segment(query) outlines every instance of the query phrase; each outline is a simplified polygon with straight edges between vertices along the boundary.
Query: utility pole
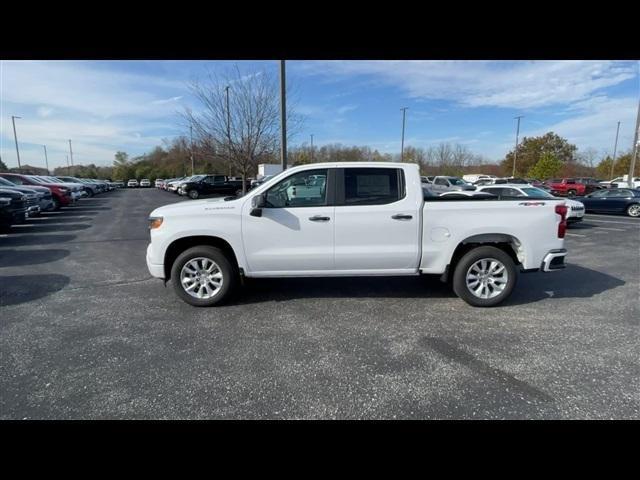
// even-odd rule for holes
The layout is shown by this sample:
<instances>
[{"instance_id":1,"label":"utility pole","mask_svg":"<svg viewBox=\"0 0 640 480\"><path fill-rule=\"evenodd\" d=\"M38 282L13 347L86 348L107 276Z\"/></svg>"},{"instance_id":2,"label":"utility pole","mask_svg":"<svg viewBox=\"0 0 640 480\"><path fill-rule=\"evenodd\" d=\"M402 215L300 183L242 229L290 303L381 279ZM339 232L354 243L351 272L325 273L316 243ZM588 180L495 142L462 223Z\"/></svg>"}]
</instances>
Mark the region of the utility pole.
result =
<instances>
[{"instance_id":1,"label":"utility pole","mask_svg":"<svg viewBox=\"0 0 640 480\"><path fill-rule=\"evenodd\" d=\"M514 179L516 170L516 165L518 146L519 137L520 119L525 117L523 116L516 116L518 117L513 117L517 120L517 124L516 141L514 155L513 167L512 176Z\"/></svg>"},{"instance_id":2,"label":"utility pole","mask_svg":"<svg viewBox=\"0 0 640 480\"><path fill-rule=\"evenodd\" d=\"M192 176L195 175L194 170L194 164L193 145L193 127L194 126L190 125L190 156L191 158Z\"/></svg>"},{"instance_id":3,"label":"utility pole","mask_svg":"<svg viewBox=\"0 0 640 480\"><path fill-rule=\"evenodd\" d=\"M69 157L70 156L66 155L67 171L67 175L71 174L70 173L69 158Z\"/></svg>"},{"instance_id":4,"label":"utility pole","mask_svg":"<svg viewBox=\"0 0 640 480\"><path fill-rule=\"evenodd\" d=\"M400 109L403 113L402 129L401 146L401 157L400 161L403 162L404 145L405 125L406 109L407 111L408 107L404 107Z\"/></svg>"},{"instance_id":5,"label":"utility pole","mask_svg":"<svg viewBox=\"0 0 640 480\"><path fill-rule=\"evenodd\" d=\"M15 118L21 119L21 117L15 116L11 116L13 125L14 138L15 142L16 150L17 154L18 168L21 168L19 150L17 138L15 123Z\"/></svg>"},{"instance_id":6,"label":"utility pole","mask_svg":"<svg viewBox=\"0 0 640 480\"><path fill-rule=\"evenodd\" d=\"M611 164L610 179L611 180L613 179L614 171L614 167L616 158L617 150L618 137L619 133L620 121L619 122L618 120L617 125L616 137L614 146L613 159Z\"/></svg>"},{"instance_id":7,"label":"utility pole","mask_svg":"<svg viewBox=\"0 0 640 480\"><path fill-rule=\"evenodd\" d=\"M283 172L287 167L287 155L286 132L286 83L285 60L280 60L280 83L281 117L281 164Z\"/></svg>"},{"instance_id":8,"label":"utility pole","mask_svg":"<svg viewBox=\"0 0 640 480\"><path fill-rule=\"evenodd\" d=\"M640 127L640 99L638 105L638 110L635 128L634 142L633 147L633 154L631 162L629 171L628 182L629 188L633 188L634 186L633 180L634 176L635 165L640 147L639 143Z\"/></svg>"},{"instance_id":9,"label":"utility pole","mask_svg":"<svg viewBox=\"0 0 640 480\"><path fill-rule=\"evenodd\" d=\"M48 159L47 154L46 145L43 145L45 158L47 173L48 176L50 174L48 164Z\"/></svg>"},{"instance_id":10,"label":"utility pole","mask_svg":"<svg viewBox=\"0 0 640 480\"><path fill-rule=\"evenodd\" d=\"M67 140L69 141L70 157L71 161L71 167L73 167L73 155L72 148L71 139Z\"/></svg>"},{"instance_id":11,"label":"utility pole","mask_svg":"<svg viewBox=\"0 0 640 480\"><path fill-rule=\"evenodd\" d=\"M314 152L313 147L313 139L314 135L312 134L310 135L311 139L311 145L310 143L311 152L310 157L312 164L313 162L313 156Z\"/></svg>"},{"instance_id":12,"label":"utility pole","mask_svg":"<svg viewBox=\"0 0 640 480\"><path fill-rule=\"evenodd\" d=\"M229 95L229 91L230 87L228 84L225 88L226 94L226 103L227 125L227 157L229 172L229 176L231 176L231 170L232 166L231 157L231 147L230 124L230 116Z\"/></svg>"}]
</instances>

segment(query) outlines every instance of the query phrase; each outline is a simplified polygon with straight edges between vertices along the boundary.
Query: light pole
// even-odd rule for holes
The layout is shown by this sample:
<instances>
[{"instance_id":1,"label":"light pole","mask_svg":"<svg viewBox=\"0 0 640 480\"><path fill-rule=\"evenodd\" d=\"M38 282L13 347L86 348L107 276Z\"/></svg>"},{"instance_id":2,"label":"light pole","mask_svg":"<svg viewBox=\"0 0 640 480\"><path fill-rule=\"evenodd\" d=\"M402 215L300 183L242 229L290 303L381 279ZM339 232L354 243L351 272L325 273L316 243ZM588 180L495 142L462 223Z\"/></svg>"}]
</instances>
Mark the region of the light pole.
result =
<instances>
[{"instance_id":1,"label":"light pole","mask_svg":"<svg viewBox=\"0 0 640 480\"><path fill-rule=\"evenodd\" d=\"M311 139L311 145L310 143L311 152L310 157L312 164L313 162L313 156L314 152L313 147L313 139L314 135L312 134L310 135Z\"/></svg>"},{"instance_id":2,"label":"light pole","mask_svg":"<svg viewBox=\"0 0 640 480\"><path fill-rule=\"evenodd\" d=\"M407 111L408 107L404 107L400 109L403 113L402 129L401 146L401 157L400 161L403 162L404 143L405 127L406 109Z\"/></svg>"},{"instance_id":3,"label":"light pole","mask_svg":"<svg viewBox=\"0 0 640 480\"><path fill-rule=\"evenodd\" d=\"M43 145L45 158L47 173L48 176L50 174L48 166L48 160L46 146L47 145Z\"/></svg>"},{"instance_id":4,"label":"light pole","mask_svg":"<svg viewBox=\"0 0 640 480\"><path fill-rule=\"evenodd\" d=\"M633 154L631 162L629 171L628 182L629 188L633 188L634 184L633 182L634 176L635 165L638 154L638 150L640 149L639 141L640 129L640 99L638 105L638 110L635 128L634 142L633 145Z\"/></svg>"},{"instance_id":5,"label":"light pole","mask_svg":"<svg viewBox=\"0 0 640 480\"><path fill-rule=\"evenodd\" d=\"M517 121L516 143L515 144L514 159L513 163L512 178L515 178L516 166L517 155L518 147L519 133L520 123L520 119L525 117L523 116L516 116L518 117L513 117L518 120Z\"/></svg>"},{"instance_id":6,"label":"light pole","mask_svg":"<svg viewBox=\"0 0 640 480\"><path fill-rule=\"evenodd\" d=\"M281 164L283 172L287 167L287 155L286 132L286 81L285 60L280 60L280 79L281 121Z\"/></svg>"},{"instance_id":7,"label":"light pole","mask_svg":"<svg viewBox=\"0 0 640 480\"><path fill-rule=\"evenodd\" d=\"M617 124L616 138L615 140L613 158L611 165L610 178L610 180L613 179L614 171L614 167L616 158L617 150L618 137L619 133L620 121L618 121Z\"/></svg>"},{"instance_id":8,"label":"light pole","mask_svg":"<svg viewBox=\"0 0 640 480\"><path fill-rule=\"evenodd\" d=\"M71 163L71 167L73 167L73 155L72 148L71 139L68 140L69 144L70 154Z\"/></svg>"},{"instance_id":9,"label":"light pole","mask_svg":"<svg viewBox=\"0 0 640 480\"><path fill-rule=\"evenodd\" d=\"M21 119L21 117L15 116L11 116L12 120L14 136L15 143L16 149L17 154L18 168L21 168L19 150L17 138L15 123L15 119Z\"/></svg>"},{"instance_id":10,"label":"light pole","mask_svg":"<svg viewBox=\"0 0 640 480\"><path fill-rule=\"evenodd\" d=\"M70 173L69 158L69 157L70 156L66 155L67 171L67 175L71 174Z\"/></svg>"}]
</instances>

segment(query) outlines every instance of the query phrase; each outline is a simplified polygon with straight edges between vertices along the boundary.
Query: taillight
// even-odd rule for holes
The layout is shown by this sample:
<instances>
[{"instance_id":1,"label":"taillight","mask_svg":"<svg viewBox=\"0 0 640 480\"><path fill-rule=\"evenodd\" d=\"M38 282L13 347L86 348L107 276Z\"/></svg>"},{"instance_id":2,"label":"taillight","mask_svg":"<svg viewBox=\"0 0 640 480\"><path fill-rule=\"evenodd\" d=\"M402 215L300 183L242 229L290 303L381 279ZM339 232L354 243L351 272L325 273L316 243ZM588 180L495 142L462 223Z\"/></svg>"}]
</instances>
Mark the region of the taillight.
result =
<instances>
[{"instance_id":1,"label":"taillight","mask_svg":"<svg viewBox=\"0 0 640 480\"><path fill-rule=\"evenodd\" d=\"M561 216L561 220L558 226L558 238L565 238L566 229L567 225L566 220L568 208L565 204L560 204L555 206L555 213Z\"/></svg>"}]
</instances>

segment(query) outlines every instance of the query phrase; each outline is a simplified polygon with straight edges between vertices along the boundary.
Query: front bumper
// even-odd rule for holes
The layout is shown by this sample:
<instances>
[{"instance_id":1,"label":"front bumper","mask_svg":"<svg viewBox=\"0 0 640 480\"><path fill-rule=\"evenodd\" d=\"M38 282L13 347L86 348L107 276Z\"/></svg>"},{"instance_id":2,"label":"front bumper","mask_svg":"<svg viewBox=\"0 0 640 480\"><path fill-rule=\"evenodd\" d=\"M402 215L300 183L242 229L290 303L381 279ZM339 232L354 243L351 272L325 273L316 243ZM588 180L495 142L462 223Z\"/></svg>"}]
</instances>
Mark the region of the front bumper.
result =
<instances>
[{"instance_id":1,"label":"front bumper","mask_svg":"<svg viewBox=\"0 0 640 480\"><path fill-rule=\"evenodd\" d=\"M164 279L165 277L164 268L164 264L155 264L151 262L151 253L152 245L151 242L148 246L146 254L146 261L148 269L151 275L156 278Z\"/></svg>"},{"instance_id":2,"label":"front bumper","mask_svg":"<svg viewBox=\"0 0 640 480\"><path fill-rule=\"evenodd\" d=\"M548 252L544 258L541 265L541 271L548 272L563 269L566 267L564 260L567 253L567 249L556 249Z\"/></svg>"}]
</instances>

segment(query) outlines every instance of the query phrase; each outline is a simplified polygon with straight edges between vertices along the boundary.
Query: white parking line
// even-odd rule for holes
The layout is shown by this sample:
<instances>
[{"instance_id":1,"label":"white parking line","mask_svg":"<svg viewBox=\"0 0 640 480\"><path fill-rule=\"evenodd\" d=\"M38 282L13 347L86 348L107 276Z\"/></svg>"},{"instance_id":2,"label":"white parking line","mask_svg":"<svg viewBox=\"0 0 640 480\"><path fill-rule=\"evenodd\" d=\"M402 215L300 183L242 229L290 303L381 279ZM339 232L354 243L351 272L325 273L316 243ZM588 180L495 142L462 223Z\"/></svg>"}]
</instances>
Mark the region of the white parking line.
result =
<instances>
[{"instance_id":1,"label":"white parking line","mask_svg":"<svg viewBox=\"0 0 640 480\"><path fill-rule=\"evenodd\" d=\"M618 231L623 232L628 230L625 229L613 228L601 227L597 226L598 229L601 230Z\"/></svg>"},{"instance_id":2,"label":"white parking line","mask_svg":"<svg viewBox=\"0 0 640 480\"><path fill-rule=\"evenodd\" d=\"M584 237L586 237L586 235L577 234L573 233L566 233L567 236Z\"/></svg>"},{"instance_id":3,"label":"white parking line","mask_svg":"<svg viewBox=\"0 0 640 480\"><path fill-rule=\"evenodd\" d=\"M585 220L593 222L604 223L609 223L625 225L636 226L640 226L640 223L634 222L615 221L607 220L594 219L592 218L584 217Z\"/></svg>"}]
</instances>

